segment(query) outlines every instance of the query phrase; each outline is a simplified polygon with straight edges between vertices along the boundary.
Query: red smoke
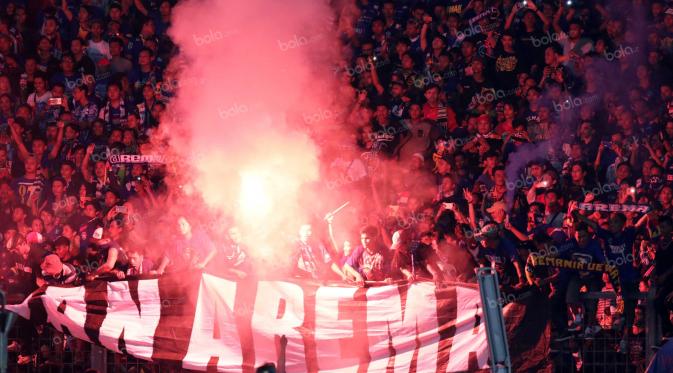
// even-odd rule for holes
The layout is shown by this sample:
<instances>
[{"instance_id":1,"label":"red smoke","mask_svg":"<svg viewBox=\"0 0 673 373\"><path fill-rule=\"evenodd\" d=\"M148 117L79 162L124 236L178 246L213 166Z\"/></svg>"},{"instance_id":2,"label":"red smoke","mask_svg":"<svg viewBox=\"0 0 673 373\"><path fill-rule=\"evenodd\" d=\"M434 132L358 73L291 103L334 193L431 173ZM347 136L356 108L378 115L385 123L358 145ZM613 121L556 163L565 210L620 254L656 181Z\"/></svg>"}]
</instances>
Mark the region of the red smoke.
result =
<instances>
[{"instance_id":1,"label":"red smoke","mask_svg":"<svg viewBox=\"0 0 673 373\"><path fill-rule=\"evenodd\" d=\"M210 209L207 220L220 232L233 220L242 230L255 255L274 261L286 257L280 244L295 235L300 224L328 211L312 211L317 205L339 206L343 201L310 193L321 201L301 203L300 198L319 179L320 155L316 138L339 137L329 126L334 119L313 123L314 113L332 112L338 90L333 65L339 55L335 35L330 28L332 11L327 3L319 1L212 1L183 1L174 10L170 35L181 51L170 67L177 71L179 88L162 123L162 134L169 138L170 152L186 161L187 168L176 168L170 187L180 186L185 193L196 200L200 197ZM203 220L204 215L197 208L183 207L173 213Z\"/></svg>"}]
</instances>

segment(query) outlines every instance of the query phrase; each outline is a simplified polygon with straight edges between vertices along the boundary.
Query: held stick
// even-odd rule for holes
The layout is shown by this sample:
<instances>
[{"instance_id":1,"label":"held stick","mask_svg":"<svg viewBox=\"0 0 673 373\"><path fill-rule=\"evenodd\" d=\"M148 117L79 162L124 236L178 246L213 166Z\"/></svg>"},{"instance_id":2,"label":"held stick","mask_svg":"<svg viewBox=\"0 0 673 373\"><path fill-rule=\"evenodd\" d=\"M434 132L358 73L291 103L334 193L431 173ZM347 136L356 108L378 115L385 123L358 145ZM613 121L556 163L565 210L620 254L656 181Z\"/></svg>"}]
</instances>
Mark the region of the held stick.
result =
<instances>
[{"instance_id":1,"label":"held stick","mask_svg":"<svg viewBox=\"0 0 673 373\"><path fill-rule=\"evenodd\" d=\"M331 215L332 216L336 215L338 212L344 208L349 205L350 201L348 201L336 209L331 212L327 213L325 219L329 216Z\"/></svg>"}]
</instances>

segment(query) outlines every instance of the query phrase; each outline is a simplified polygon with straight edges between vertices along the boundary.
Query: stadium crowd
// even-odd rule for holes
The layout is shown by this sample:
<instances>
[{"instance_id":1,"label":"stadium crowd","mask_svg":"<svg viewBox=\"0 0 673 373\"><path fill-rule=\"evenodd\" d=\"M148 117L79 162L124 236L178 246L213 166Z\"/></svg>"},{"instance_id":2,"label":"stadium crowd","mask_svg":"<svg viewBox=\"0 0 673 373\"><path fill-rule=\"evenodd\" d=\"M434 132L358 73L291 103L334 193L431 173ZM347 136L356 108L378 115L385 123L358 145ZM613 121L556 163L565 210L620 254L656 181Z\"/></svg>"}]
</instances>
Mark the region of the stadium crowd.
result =
<instances>
[{"instance_id":1,"label":"stadium crowd","mask_svg":"<svg viewBox=\"0 0 673 373\"><path fill-rule=\"evenodd\" d=\"M492 265L497 271L506 303L528 290L546 296L551 304L552 334L557 342L579 337L588 340L608 331L619 337L614 350L629 355L633 366L644 365L644 303L635 296L653 289L664 336L673 332L673 149L673 3L662 1L572 1L451 0L423 1L362 0L336 8L339 39L352 55L334 65L349 105L338 109L340 123L356 139L325 155L325 192L359 190L369 223L357 232L342 232L332 224L337 215L328 213L326 240L316 239L311 225L300 226L291 258L294 275L319 280L341 280L363 286L399 280L475 281L475 268ZM176 197L164 181L167 165L151 161L157 150L151 139L179 83L168 62L177 51L166 34L174 4L170 1L51 1L36 2L1 1L0 15L0 276L2 289L12 295L25 296L42 284L76 284L100 278L111 280L183 270L202 270L242 278L252 275L254 266L237 227L229 227L222 243L209 237L209 230L183 217L168 222L174 236L164 237L166 252L145 252L141 231L161 220L161 210ZM556 257L572 262L607 264L616 268L617 277L595 271L534 265L537 257ZM34 330L26 326L11 348L21 365L34 363ZM581 292L616 291L617 300L584 301ZM128 163L119 162L118 155L141 155Z\"/></svg>"}]
</instances>

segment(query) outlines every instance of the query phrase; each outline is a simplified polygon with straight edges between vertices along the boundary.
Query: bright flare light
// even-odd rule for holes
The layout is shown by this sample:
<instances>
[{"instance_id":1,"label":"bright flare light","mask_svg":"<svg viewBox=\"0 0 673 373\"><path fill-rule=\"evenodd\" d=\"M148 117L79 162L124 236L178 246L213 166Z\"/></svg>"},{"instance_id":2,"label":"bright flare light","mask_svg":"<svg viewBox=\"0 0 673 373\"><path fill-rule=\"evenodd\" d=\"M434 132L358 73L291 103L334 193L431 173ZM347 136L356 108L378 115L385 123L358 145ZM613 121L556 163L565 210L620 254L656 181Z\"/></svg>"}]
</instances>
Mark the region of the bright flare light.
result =
<instances>
[{"instance_id":1,"label":"bright flare light","mask_svg":"<svg viewBox=\"0 0 673 373\"><path fill-rule=\"evenodd\" d=\"M260 219L266 216L271 212L273 203L268 190L268 178L259 172L241 172L241 186L239 200L239 214L245 219L249 221L255 219Z\"/></svg>"}]
</instances>

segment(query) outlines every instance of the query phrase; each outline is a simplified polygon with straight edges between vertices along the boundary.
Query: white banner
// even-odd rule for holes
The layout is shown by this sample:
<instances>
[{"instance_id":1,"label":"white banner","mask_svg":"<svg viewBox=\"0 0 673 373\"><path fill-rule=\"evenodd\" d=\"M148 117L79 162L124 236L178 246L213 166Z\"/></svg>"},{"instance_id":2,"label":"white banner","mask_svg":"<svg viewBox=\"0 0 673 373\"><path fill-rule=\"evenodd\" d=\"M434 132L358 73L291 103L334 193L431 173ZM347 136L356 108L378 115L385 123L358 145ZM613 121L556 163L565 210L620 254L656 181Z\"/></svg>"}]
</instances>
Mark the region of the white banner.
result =
<instances>
[{"instance_id":1,"label":"white banner","mask_svg":"<svg viewBox=\"0 0 673 373\"><path fill-rule=\"evenodd\" d=\"M11 310L38 323L47 322L58 330L117 352L124 352L145 360L181 362L184 369L228 372L241 371L254 372L254 368L269 362L284 366L286 372L452 372L477 371L488 368L488 351L478 289L471 285L456 284L438 288L431 282L365 288L320 286L303 282L261 281L236 282L205 274L193 279L163 277L159 279L110 282L95 282L79 287L46 287L37 291L21 305L9 306Z\"/></svg>"}]
</instances>

